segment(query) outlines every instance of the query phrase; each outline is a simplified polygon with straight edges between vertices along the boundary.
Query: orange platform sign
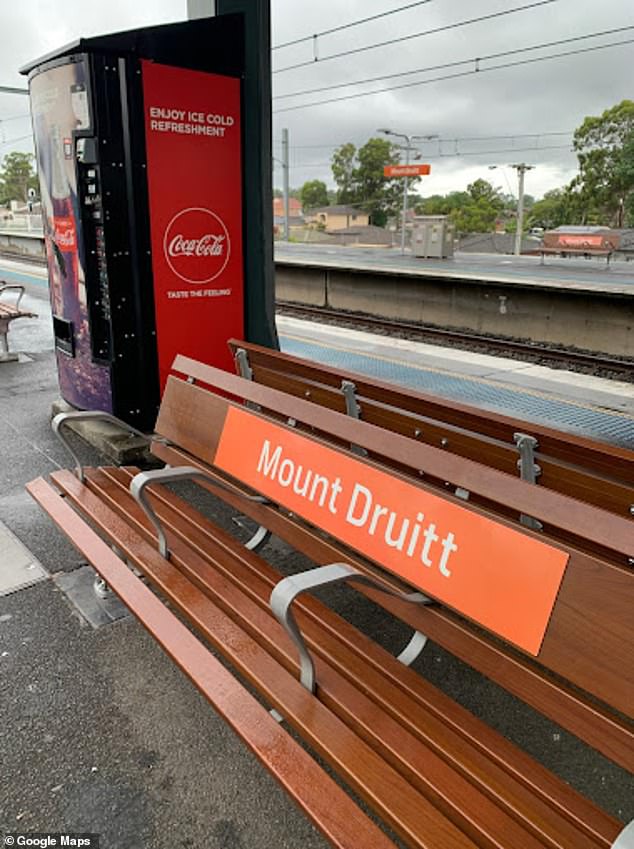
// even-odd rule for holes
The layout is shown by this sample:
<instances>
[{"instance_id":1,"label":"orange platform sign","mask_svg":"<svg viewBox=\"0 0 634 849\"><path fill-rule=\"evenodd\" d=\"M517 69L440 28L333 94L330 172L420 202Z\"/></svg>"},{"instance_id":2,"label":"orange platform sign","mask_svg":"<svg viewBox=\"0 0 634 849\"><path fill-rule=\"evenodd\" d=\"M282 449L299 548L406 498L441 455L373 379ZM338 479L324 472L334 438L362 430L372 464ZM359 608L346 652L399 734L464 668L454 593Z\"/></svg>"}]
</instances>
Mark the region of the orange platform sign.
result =
<instances>
[{"instance_id":1,"label":"orange platform sign","mask_svg":"<svg viewBox=\"0 0 634 849\"><path fill-rule=\"evenodd\" d=\"M384 177L398 177L423 176L431 174L431 168L430 164L414 164L412 165L390 165L384 166Z\"/></svg>"},{"instance_id":2,"label":"orange platform sign","mask_svg":"<svg viewBox=\"0 0 634 849\"><path fill-rule=\"evenodd\" d=\"M568 559L567 552L450 501L301 434L234 407L229 407L213 464L317 526L440 601L448 605L531 654L538 655Z\"/></svg>"}]
</instances>

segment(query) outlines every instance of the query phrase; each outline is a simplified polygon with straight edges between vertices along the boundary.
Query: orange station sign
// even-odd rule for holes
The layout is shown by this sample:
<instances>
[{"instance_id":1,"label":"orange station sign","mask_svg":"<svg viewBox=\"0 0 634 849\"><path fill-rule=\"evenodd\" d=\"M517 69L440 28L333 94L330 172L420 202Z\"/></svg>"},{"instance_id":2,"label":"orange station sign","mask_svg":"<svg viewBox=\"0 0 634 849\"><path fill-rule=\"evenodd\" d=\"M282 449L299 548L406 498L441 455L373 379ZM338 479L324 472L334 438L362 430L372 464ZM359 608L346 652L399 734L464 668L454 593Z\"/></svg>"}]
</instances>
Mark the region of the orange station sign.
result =
<instances>
[{"instance_id":1,"label":"orange station sign","mask_svg":"<svg viewBox=\"0 0 634 849\"><path fill-rule=\"evenodd\" d=\"M422 176L429 175L431 172L431 168L430 164L415 164L411 165L390 165L384 166L384 177L399 177Z\"/></svg>"},{"instance_id":2,"label":"orange station sign","mask_svg":"<svg viewBox=\"0 0 634 849\"><path fill-rule=\"evenodd\" d=\"M360 552L396 575L531 654L538 655L568 560L567 552L475 512L298 433L236 407L229 407L213 464Z\"/></svg>"}]
</instances>

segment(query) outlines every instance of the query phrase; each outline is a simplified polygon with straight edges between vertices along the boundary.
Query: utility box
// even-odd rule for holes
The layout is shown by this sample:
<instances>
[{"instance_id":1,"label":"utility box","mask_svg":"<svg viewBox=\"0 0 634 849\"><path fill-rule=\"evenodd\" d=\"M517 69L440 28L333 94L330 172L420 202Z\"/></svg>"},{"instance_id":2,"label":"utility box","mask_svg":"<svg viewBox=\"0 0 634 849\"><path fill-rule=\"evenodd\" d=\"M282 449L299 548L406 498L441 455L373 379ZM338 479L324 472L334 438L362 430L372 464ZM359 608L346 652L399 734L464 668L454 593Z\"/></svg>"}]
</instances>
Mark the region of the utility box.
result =
<instances>
[{"instance_id":1,"label":"utility box","mask_svg":"<svg viewBox=\"0 0 634 849\"><path fill-rule=\"evenodd\" d=\"M412 237L412 251L415 256L423 258L452 258L454 253L454 226L448 216L440 215L415 216Z\"/></svg>"}]
</instances>

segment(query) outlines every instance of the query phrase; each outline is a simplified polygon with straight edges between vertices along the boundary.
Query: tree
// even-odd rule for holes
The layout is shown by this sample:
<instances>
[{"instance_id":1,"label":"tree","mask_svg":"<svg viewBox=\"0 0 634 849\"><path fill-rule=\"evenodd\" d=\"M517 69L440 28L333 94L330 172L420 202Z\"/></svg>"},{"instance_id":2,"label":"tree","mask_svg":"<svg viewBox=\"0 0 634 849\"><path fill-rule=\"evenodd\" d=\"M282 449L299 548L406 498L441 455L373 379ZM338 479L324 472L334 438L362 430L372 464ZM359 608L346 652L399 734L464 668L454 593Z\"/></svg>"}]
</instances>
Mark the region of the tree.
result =
<instances>
[{"instance_id":1,"label":"tree","mask_svg":"<svg viewBox=\"0 0 634 849\"><path fill-rule=\"evenodd\" d=\"M354 183L358 201L370 215L371 222L378 226L385 226L389 217L393 217L397 215L402 203L402 184L400 180L384 178L384 167L399 161L398 148L389 141L379 138L371 138L359 150L357 156L358 166L354 173Z\"/></svg>"},{"instance_id":2,"label":"tree","mask_svg":"<svg viewBox=\"0 0 634 849\"><path fill-rule=\"evenodd\" d=\"M584 208L601 213L605 222L621 228L624 224L626 211L631 208L634 185L634 169L628 159L632 152L632 139L634 135L634 100L624 100L599 115L586 117L574 135L574 147L577 153L580 173L571 186L577 192ZM588 223L586 213L583 223Z\"/></svg>"},{"instance_id":3,"label":"tree","mask_svg":"<svg viewBox=\"0 0 634 849\"><path fill-rule=\"evenodd\" d=\"M322 181L315 179L304 183L300 190L300 198L302 205L304 211L315 208L327 206L329 204L328 191L326 184Z\"/></svg>"},{"instance_id":4,"label":"tree","mask_svg":"<svg viewBox=\"0 0 634 849\"><path fill-rule=\"evenodd\" d=\"M494 230L496 221L504 209L504 200L499 191L484 179L478 179L467 187L468 198L461 208L451 212L458 233L486 233Z\"/></svg>"},{"instance_id":5,"label":"tree","mask_svg":"<svg viewBox=\"0 0 634 849\"><path fill-rule=\"evenodd\" d=\"M535 202L530 211L528 218L528 227L542 227L546 230L573 223L577 218L578 210L574 207L578 205L575 201L572 190L568 187L547 191L541 200Z\"/></svg>"},{"instance_id":6,"label":"tree","mask_svg":"<svg viewBox=\"0 0 634 849\"><path fill-rule=\"evenodd\" d=\"M38 184L36 175L33 166L34 156L31 154L14 151L5 156L0 171L0 202L7 203L12 200L20 201L26 204L28 197L28 189L33 188L37 191Z\"/></svg>"},{"instance_id":7,"label":"tree","mask_svg":"<svg viewBox=\"0 0 634 849\"><path fill-rule=\"evenodd\" d=\"M628 186L634 186L634 133L630 133L623 144L621 157L616 169L617 178L621 185ZM630 190L625 196L623 205L625 214L624 226L630 227L634 227L634 192Z\"/></svg>"},{"instance_id":8,"label":"tree","mask_svg":"<svg viewBox=\"0 0 634 849\"><path fill-rule=\"evenodd\" d=\"M332 173L338 188L337 202L357 205L361 209L369 213L371 222L378 226L384 226L389 218L397 215L401 207L403 186L399 179L385 179L384 174L384 166L400 162L400 147L387 140L377 137L369 139L358 151L352 143L346 143L336 150L332 159ZM417 177L409 181L410 188L415 185Z\"/></svg>"},{"instance_id":9,"label":"tree","mask_svg":"<svg viewBox=\"0 0 634 849\"><path fill-rule=\"evenodd\" d=\"M335 150L332 159L331 167L333 176L338 189L337 196L337 201L342 204L353 202L355 197L354 180L354 174L356 154L356 147L351 143L345 143Z\"/></svg>"},{"instance_id":10,"label":"tree","mask_svg":"<svg viewBox=\"0 0 634 849\"><path fill-rule=\"evenodd\" d=\"M449 215L459 233L478 232L489 232L493 230L497 219L501 216L507 205L507 199L486 180L478 179L468 186L466 191L454 191L445 196L435 195L423 200L416 204L416 210L418 214L439 215Z\"/></svg>"}]
</instances>

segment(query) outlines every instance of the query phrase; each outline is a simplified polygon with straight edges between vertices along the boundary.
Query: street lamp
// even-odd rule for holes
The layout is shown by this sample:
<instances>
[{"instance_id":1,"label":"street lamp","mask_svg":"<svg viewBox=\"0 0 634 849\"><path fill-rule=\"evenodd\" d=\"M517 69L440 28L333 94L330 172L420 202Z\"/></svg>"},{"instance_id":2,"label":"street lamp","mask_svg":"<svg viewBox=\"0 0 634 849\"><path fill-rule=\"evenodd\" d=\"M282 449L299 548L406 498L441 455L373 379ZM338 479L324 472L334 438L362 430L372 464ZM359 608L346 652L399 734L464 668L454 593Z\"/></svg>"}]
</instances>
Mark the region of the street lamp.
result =
<instances>
[{"instance_id":1,"label":"street lamp","mask_svg":"<svg viewBox=\"0 0 634 849\"><path fill-rule=\"evenodd\" d=\"M405 139L406 165L410 165L410 151L415 148L411 148L411 142L415 141L431 140L439 138L437 134L421 135L412 135L393 131L388 128L378 128L377 131L386 135ZM406 220L408 205L408 177L404 176L404 183L402 220L401 237L401 253L405 254L405 244Z\"/></svg>"}]
</instances>

